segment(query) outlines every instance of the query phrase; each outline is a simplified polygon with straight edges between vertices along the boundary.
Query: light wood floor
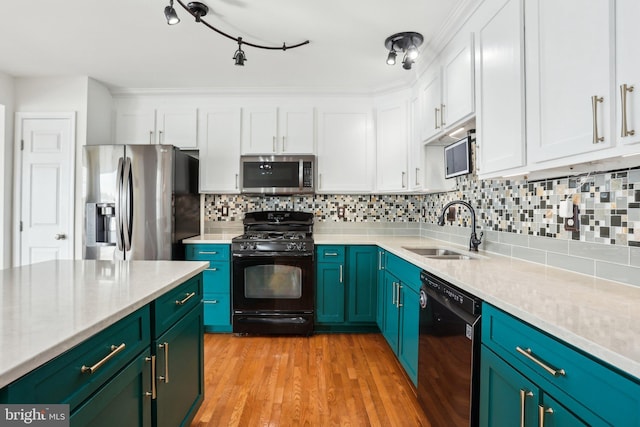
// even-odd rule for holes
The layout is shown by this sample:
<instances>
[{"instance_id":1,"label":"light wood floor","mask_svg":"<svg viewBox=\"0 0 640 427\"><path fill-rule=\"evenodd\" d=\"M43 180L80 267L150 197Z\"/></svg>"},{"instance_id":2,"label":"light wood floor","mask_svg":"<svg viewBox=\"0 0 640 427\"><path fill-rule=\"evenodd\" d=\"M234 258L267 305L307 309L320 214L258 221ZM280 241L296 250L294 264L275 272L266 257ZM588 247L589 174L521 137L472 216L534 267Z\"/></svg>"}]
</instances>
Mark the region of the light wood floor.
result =
<instances>
[{"instance_id":1,"label":"light wood floor","mask_svg":"<svg viewBox=\"0 0 640 427\"><path fill-rule=\"evenodd\" d=\"M205 398L191 426L430 426L416 399L412 388L383 337L379 334L321 334L308 337L237 337L231 334L205 334Z\"/></svg>"}]
</instances>

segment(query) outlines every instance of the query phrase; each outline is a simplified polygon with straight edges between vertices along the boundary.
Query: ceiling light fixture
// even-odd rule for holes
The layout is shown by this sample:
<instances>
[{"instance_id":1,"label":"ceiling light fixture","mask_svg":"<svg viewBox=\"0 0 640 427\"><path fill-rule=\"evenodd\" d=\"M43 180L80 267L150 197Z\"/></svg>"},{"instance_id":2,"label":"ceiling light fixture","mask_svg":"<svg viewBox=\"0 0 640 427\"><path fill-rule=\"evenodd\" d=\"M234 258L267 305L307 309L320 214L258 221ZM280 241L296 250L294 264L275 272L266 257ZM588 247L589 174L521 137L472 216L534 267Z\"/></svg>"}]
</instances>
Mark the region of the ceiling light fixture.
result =
<instances>
[{"instance_id":1,"label":"ceiling light fixture","mask_svg":"<svg viewBox=\"0 0 640 427\"><path fill-rule=\"evenodd\" d=\"M242 45L245 45L257 48L269 50L282 50L284 51L309 44L309 40L292 45L288 45L284 43L280 46L269 46L252 43L244 41L241 37L234 37L216 28L202 19L208 13L209 9L204 3L198 2L190 2L186 4L181 0L176 0L182 7L194 17L196 22L204 24L205 26L223 36L233 40L238 43L238 48L233 57L235 65L243 67L246 60L246 55L242 49ZM164 11L167 24L174 25L180 22L173 6L174 0L170 0L169 6L166 6Z\"/></svg>"},{"instance_id":2,"label":"ceiling light fixture","mask_svg":"<svg viewBox=\"0 0 640 427\"><path fill-rule=\"evenodd\" d=\"M423 43L423 37L420 33L414 32L401 32L388 37L385 41L385 46L389 51L387 59L387 64L391 65L395 65L396 61L395 61L397 53L404 53L402 64L404 69L410 70L413 64L417 58L419 53L417 48Z\"/></svg>"}]
</instances>

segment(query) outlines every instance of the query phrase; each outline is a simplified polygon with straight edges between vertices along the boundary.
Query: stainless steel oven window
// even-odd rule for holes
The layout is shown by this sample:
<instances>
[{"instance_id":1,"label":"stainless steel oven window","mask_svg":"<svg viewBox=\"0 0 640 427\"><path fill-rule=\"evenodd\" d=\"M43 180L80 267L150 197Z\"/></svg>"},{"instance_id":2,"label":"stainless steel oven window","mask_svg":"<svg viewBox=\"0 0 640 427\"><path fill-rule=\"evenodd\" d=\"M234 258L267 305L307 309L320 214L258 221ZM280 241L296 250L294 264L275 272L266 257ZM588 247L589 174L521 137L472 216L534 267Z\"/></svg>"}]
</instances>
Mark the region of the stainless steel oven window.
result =
<instances>
[{"instance_id":1,"label":"stainless steel oven window","mask_svg":"<svg viewBox=\"0 0 640 427\"><path fill-rule=\"evenodd\" d=\"M244 294L245 298L260 299L298 299L302 297L302 270L300 267L277 264L273 265L261 265L249 266L244 268Z\"/></svg>"}]
</instances>

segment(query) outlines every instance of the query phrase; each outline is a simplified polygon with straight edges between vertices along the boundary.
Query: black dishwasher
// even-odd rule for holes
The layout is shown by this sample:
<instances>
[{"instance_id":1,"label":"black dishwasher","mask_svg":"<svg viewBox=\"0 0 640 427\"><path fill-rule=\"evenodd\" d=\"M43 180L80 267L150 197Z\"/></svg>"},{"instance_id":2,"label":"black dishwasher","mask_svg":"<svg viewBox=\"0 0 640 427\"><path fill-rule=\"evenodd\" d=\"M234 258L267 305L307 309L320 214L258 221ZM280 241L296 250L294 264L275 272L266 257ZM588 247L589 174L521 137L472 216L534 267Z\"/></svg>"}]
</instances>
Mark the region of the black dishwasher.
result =
<instances>
[{"instance_id":1,"label":"black dishwasher","mask_svg":"<svg viewBox=\"0 0 640 427\"><path fill-rule=\"evenodd\" d=\"M419 401L433 427L466 427L478 425L481 305L481 300L461 290L432 274L422 270L420 275L421 281L420 302L418 380L417 392Z\"/></svg>"}]
</instances>

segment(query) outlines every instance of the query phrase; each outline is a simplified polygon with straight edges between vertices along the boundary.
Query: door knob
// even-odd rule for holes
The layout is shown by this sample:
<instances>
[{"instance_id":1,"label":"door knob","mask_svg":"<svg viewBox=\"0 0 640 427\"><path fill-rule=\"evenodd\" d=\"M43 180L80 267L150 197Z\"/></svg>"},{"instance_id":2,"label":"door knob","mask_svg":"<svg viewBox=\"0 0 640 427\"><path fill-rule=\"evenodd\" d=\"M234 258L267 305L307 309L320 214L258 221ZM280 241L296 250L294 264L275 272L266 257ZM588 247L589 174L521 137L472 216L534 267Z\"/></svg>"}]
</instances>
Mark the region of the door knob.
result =
<instances>
[{"instance_id":1,"label":"door knob","mask_svg":"<svg viewBox=\"0 0 640 427\"><path fill-rule=\"evenodd\" d=\"M55 240L65 240L66 238L66 234L62 233L56 233L54 237Z\"/></svg>"}]
</instances>

